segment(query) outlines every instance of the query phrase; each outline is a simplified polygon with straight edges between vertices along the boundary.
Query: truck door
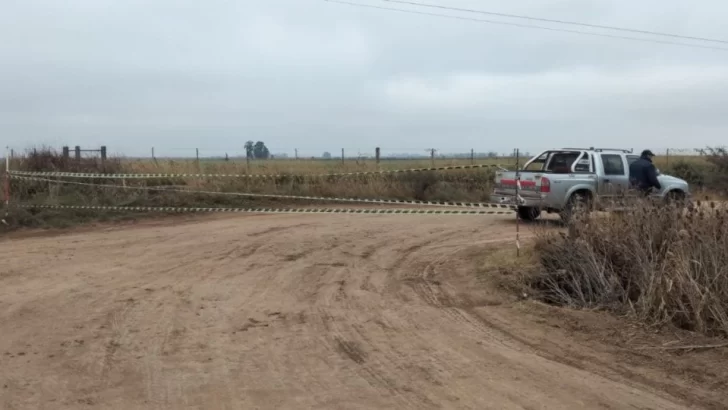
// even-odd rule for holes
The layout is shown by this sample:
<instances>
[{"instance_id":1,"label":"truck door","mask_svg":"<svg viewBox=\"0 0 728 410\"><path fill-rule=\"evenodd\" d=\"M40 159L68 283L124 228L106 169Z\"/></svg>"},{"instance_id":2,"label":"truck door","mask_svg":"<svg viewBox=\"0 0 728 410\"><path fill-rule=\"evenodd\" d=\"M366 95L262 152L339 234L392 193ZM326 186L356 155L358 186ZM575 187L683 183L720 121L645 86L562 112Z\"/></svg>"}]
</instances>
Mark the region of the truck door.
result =
<instances>
[{"instance_id":1,"label":"truck door","mask_svg":"<svg viewBox=\"0 0 728 410\"><path fill-rule=\"evenodd\" d=\"M629 187L628 167L626 165L623 155L602 153L600 155L601 169L599 175L599 181L598 186L599 195L607 197L616 196L626 192Z\"/></svg>"}]
</instances>

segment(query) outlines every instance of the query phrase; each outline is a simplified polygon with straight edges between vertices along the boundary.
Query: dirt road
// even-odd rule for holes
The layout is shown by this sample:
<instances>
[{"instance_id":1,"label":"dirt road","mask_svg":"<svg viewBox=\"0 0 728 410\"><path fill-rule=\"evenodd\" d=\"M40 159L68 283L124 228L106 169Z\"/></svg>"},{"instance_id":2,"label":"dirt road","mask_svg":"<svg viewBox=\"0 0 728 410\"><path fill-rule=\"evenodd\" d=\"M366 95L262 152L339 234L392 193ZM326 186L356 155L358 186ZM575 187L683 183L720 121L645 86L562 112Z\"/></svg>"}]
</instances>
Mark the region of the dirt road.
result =
<instances>
[{"instance_id":1,"label":"dirt road","mask_svg":"<svg viewBox=\"0 0 728 410\"><path fill-rule=\"evenodd\" d=\"M558 338L558 330L532 323L509 310L497 290L482 289L472 271L471 257L492 242L515 239L512 218L472 216L264 215L106 229L55 236L0 241L0 408L5 409L376 409L624 409L681 409L687 402L667 393L680 381L656 381L646 372L634 377L612 370L590 370L589 347L575 345L564 338L565 351L536 346L524 337L542 331L540 339Z\"/></svg>"}]
</instances>

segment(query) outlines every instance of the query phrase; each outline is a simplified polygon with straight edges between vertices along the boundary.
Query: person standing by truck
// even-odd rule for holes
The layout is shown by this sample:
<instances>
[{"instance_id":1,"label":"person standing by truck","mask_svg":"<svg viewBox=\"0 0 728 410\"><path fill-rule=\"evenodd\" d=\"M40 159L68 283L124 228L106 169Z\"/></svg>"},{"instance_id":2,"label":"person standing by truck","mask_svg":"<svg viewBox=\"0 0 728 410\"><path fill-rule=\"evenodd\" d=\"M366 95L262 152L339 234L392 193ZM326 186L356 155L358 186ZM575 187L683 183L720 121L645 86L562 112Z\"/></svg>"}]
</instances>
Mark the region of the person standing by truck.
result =
<instances>
[{"instance_id":1,"label":"person standing by truck","mask_svg":"<svg viewBox=\"0 0 728 410\"><path fill-rule=\"evenodd\" d=\"M629 168L629 176L630 184L633 188L638 189L644 196L649 195L652 188L659 190L662 188L657 176L657 170L653 163L654 153L650 150L643 150L639 159L632 163Z\"/></svg>"}]
</instances>

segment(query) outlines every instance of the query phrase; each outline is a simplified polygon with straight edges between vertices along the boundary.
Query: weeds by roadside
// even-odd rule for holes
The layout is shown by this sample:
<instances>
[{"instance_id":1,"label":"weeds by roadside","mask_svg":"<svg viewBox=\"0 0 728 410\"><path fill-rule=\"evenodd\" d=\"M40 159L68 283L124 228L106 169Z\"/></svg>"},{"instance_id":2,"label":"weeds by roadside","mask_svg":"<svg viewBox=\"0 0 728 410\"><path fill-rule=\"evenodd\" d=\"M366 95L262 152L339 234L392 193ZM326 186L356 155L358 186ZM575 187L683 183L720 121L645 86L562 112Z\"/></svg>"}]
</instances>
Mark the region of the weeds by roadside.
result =
<instances>
[{"instance_id":1,"label":"weeds by roadside","mask_svg":"<svg viewBox=\"0 0 728 410\"><path fill-rule=\"evenodd\" d=\"M728 335L728 210L719 208L715 203L699 203L694 211L642 202L628 213L612 214L602 218L586 215L579 216L571 226L569 234L548 232L540 232L535 245L542 269L527 278L529 285L538 290L541 298L550 303L575 307L602 308L621 313L630 313L646 323L657 325L671 324L680 328L711 335Z\"/></svg>"}]
</instances>

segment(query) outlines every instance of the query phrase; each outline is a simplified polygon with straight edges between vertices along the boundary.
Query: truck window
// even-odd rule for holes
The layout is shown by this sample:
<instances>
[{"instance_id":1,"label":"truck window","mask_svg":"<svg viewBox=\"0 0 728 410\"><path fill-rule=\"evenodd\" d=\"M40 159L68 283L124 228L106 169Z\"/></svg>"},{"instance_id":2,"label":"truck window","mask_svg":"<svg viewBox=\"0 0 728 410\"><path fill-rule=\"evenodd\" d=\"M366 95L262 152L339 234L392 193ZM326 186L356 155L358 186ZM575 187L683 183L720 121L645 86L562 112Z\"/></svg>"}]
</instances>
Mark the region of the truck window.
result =
<instances>
[{"instance_id":1,"label":"truck window","mask_svg":"<svg viewBox=\"0 0 728 410\"><path fill-rule=\"evenodd\" d=\"M539 171L543 170L546 162L549 156L549 152L545 152L528 165L525 169L525 170L532 171Z\"/></svg>"},{"instance_id":2,"label":"truck window","mask_svg":"<svg viewBox=\"0 0 728 410\"><path fill-rule=\"evenodd\" d=\"M625 156L627 157L628 166L635 162L635 161L639 159L639 156L637 155L629 155Z\"/></svg>"},{"instance_id":3,"label":"truck window","mask_svg":"<svg viewBox=\"0 0 728 410\"><path fill-rule=\"evenodd\" d=\"M548 163L546 170L555 173L571 173L571 168L573 164L582 153L580 152L557 152L552 155Z\"/></svg>"},{"instance_id":4,"label":"truck window","mask_svg":"<svg viewBox=\"0 0 728 410\"><path fill-rule=\"evenodd\" d=\"M590 168L591 163L589 153L585 153L579 158L574 166L574 172L587 172L587 173L591 171L591 166Z\"/></svg>"},{"instance_id":5,"label":"truck window","mask_svg":"<svg viewBox=\"0 0 728 410\"><path fill-rule=\"evenodd\" d=\"M601 154L601 157L603 165L603 170L605 175L625 175L625 167L621 155L615 154Z\"/></svg>"}]
</instances>

